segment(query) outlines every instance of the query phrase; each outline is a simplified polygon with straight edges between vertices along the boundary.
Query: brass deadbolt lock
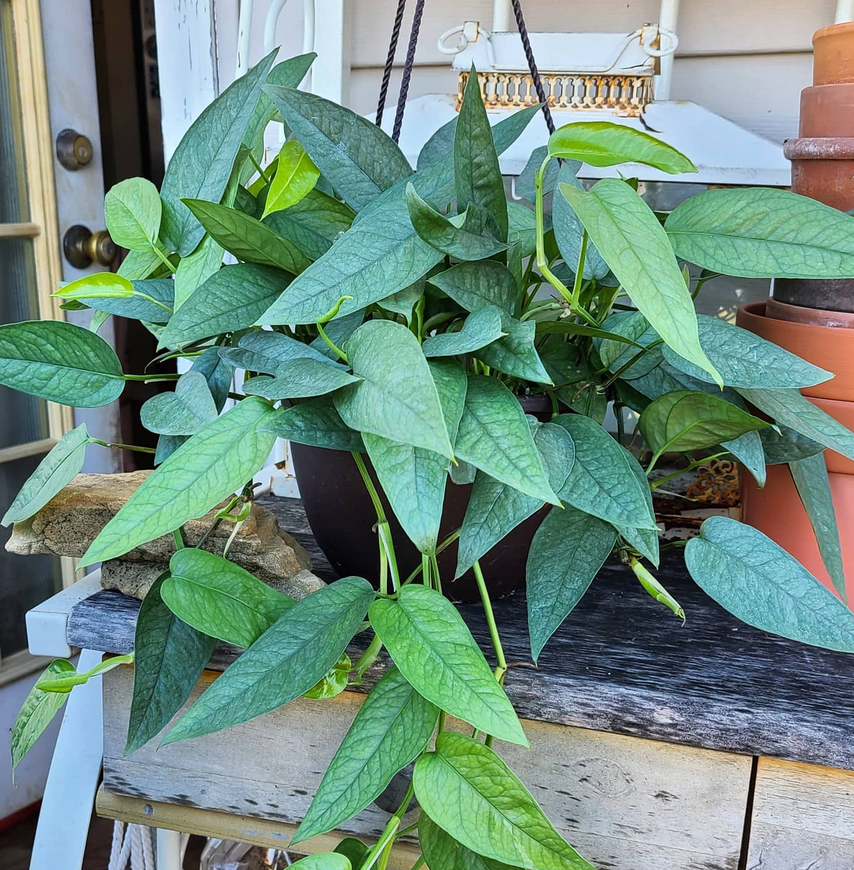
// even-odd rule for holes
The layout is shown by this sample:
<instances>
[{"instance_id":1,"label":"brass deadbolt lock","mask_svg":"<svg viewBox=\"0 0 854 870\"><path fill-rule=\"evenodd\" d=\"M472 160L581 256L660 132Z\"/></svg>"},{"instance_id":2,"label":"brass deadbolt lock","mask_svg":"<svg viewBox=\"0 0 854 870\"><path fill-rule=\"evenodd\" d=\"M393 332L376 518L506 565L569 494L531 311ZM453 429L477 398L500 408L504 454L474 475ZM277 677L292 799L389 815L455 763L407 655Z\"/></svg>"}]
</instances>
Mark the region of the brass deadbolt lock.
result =
<instances>
[{"instance_id":1,"label":"brass deadbolt lock","mask_svg":"<svg viewBox=\"0 0 854 870\"><path fill-rule=\"evenodd\" d=\"M66 232L63 241L63 249L65 257L72 266L79 269L85 269L94 263L104 266L111 266L117 257L117 248L107 231L103 230L93 233L86 227L81 225L74 225Z\"/></svg>"},{"instance_id":2,"label":"brass deadbolt lock","mask_svg":"<svg viewBox=\"0 0 854 870\"><path fill-rule=\"evenodd\" d=\"M87 165L92 161L94 154L92 142L85 136L72 129L64 129L58 136L56 142L56 149L58 160L63 167L70 171L76 171Z\"/></svg>"}]
</instances>

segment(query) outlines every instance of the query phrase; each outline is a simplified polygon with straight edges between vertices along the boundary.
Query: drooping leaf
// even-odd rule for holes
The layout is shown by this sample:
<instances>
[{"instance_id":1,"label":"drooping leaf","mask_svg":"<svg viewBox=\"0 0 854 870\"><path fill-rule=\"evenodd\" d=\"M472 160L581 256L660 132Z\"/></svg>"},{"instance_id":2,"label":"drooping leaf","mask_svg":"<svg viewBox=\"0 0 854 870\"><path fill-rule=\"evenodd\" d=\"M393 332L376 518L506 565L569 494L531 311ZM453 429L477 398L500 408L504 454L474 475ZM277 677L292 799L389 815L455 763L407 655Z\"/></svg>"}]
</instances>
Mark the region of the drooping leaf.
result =
<instances>
[{"instance_id":1,"label":"drooping leaf","mask_svg":"<svg viewBox=\"0 0 854 870\"><path fill-rule=\"evenodd\" d=\"M557 505L559 500L550 486L523 411L517 400L504 384L493 378L480 375L470 375L468 383L465 407L456 441L455 450L457 456L494 478L529 496Z\"/></svg>"},{"instance_id":2,"label":"drooping leaf","mask_svg":"<svg viewBox=\"0 0 854 870\"><path fill-rule=\"evenodd\" d=\"M169 573L165 573L158 578L146 594L139 611L135 628L134 649L134 684L125 750L125 755L135 752L160 732L184 704L216 647L214 638L199 632L176 617L165 604L161 596L162 585Z\"/></svg>"},{"instance_id":3,"label":"drooping leaf","mask_svg":"<svg viewBox=\"0 0 854 870\"><path fill-rule=\"evenodd\" d=\"M455 606L439 592L423 586L407 585L401 589L398 600L378 599L369 607L371 624L403 675L419 694L443 710L498 738L523 745L528 745L518 717Z\"/></svg>"},{"instance_id":4,"label":"drooping leaf","mask_svg":"<svg viewBox=\"0 0 854 870\"><path fill-rule=\"evenodd\" d=\"M471 851L514 866L551 870L595 870L558 833L528 790L493 750L476 740L450 731L444 731L437 738L436 751L424 754L416 764L413 779L417 799L431 820Z\"/></svg>"},{"instance_id":5,"label":"drooping leaf","mask_svg":"<svg viewBox=\"0 0 854 870\"><path fill-rule=\"evenodd\" d=\"M278 155L275 175L271 182L264 209L262 219L275 212L290 208L304 198L315 186L320 176L319 171L298 141L292 140L284 144Z\"/></svg>"},{"instance_id":6,"label":"drooping leaf","mask_svg":"<svg viewBox=\"0 0 854 870\"><path fill-rule=\"evenodd\" d=\"M195 548L187 547L174 553L170 562L170 577L164 580L161 590L163 601L179 619L203 633L246 649L295 603L291 598L273 589L233 562L215 554Z\"/></svg>"},{"instance_id":7,"label":"drooping leaf","mask_svg":"<svg viewBox=\"0 0 854 870\"><path fill-rule=\"evenodd\" d=\"M219 415L206 379L201 373L189 371L180 377L173 392L159 393L146 401L140 411L140 419L145 428L151 432L168 435L192 435L214 420Z\"/></svg>"},{"instance_id":8,"label":"drooping leaf","mask_svg":"<svg viewBox=\"0 0 854 870\"><path fill-rule=\"evenodd\" d=\"M429 866L440 867L444 870L515 870L505 864L477 854L459 843L432 821L426 813L422 812L419 818L418 830L419 842L423 854Z\"/></svg>"},{"instance_id":9,"label":"drooping leaf","mask_svg":"<svg viewBox=\"0 0 854 870\"><path fill-rule=\"evenodd\" d=\"M369 120L335 103L315 95L268 84L264 89L314 163L348 205L358 211L391 185L412 173L411 167L402 152L389 136Z\"/></svg>"},{"instance_id":10,"label":"drooping leaf","mask_svg":"<svg viewBox=\"0 0 854 870\"><path fill-rule=\"evenodd\" d=\"M729 518L718 516L705 520L698 537L691 539L685 549L686 566L693 579L705 592L733 615L750 625L804 643L845 652L854 652L854 614L790 555L759 531Z\"/></svg>"},{"instance_id":11,"label":"drooping leaf","mask_svg":"<svg viewBox=\"0 0 854 870\"><path fill-rule=\"evenodd\" d=\"M371 320L356 330L347 345L347 353L354 374L364 380L335 393L335 405L344 422L352 428L429 450L451 458L453 454L438 395L427 363L417 339L406 327L391 321Z\"/></svg>"},{"instance_id":12,"label":"drooping leaf","mask_svg":"<svg viewBox=\"0 0 854 870\"><path fill-rule=\"evenodd\" d=\"M854 237L851 217L812 199L783 190L747 188L735 190L711 190L690 198L675 209L667 219L665 227L676 254L683 259L714 272L741 277L771 278L783 275L790 278L848 278L854 276Z\"/></svg>"},{"instance_id":13,"label":"drooping leaf","mask_svg":"<svg viewBox=\"0 0 854 870\"><path fill-rule=\"evenodd\" d=\"M507 267L493 260L486 260L481 262L460 263L443 272L430 277L429 282L437 287L464 308L473 312L486 305L495 305L512 315L516 309L517 289L515 279Z\"/></svg>"},{"instance_id":14,"label":"drooping leaf","mask_svg":"<svg viewBox=\"0 0 854 870\"><path fill-rule=\"evenodd\" d=\"M632 547L648 559L654 566L658 567L660 560L660 554L658 529L640 528L622 525L614 526L620 536ZM651 489L645 472L633 455L627 449L623 448L623 452L630 469L634 472L638 485L645 496L649 515L655 519L655 514Z\"/></svg>"},{"instance_id":15,"label":"drooping leaf","mask_svg":"<svg viewBox=\"0 0 854 870\"><path fill-rule=\"evenodd\" d=\"M311 260L317 260L331 248L336 239L350 228L354 214L347 205L316 189L311 191L299 202L284 211L272 213L263 222L270 227L280 236L291 242Z\"/></svg>"},{"instance_id":16,"label":"drooping leaf","mask_svg":"<svg viewBox=\"0 0 854 870\"><path fill-rule=\"evenodd\" d=\"M837 518L824 457L821 453L789 463L789 468L798 493L814 532L823 563L833 584L843 601L847 601L847 595L842 553Z\"/></svg>"},{"instance_id":17,"label":"drooping leaf","mask_svg":"<svg viewBox=\"0 0 854 870\"><path fill-rule=\"evenodd\" d=\"M137 546L177 529L189 519L202 516L247 482L263 466L276 437L264 428L276 412L266 401L249 396L194 435L172 454L147 478L103 529L84 555L80 567L122 555Z\"/></svg>"},{"instance_id":18,"label":"drooping leaf","mask_svg":"<svg viewBox=\"0 0 854 870\"><path fill-rule=\"evenodd\" d=\"M398 670L394 668L387 672L367 697L325 773L311 806L293 839L291 845L333 829L360 812L382 793L396 773L408 764L426 747L437 722L439 709L419 695Z\"/></svg>"},{"instance_id":19,"label":"drooping leaf","mask_svg":"<svg viewBox=\"0 0 854 870\"><path fill-rule=\"evenodd\" d=\"M304 270L311 263L295 244L280 236L266 224L236 209L220 204L198 200L187 199L183 201L211 237L225 249L243 261L274 267L295 274Z\"/></svg>"},{"instance_id":20,"label":"drooping leaf","mask_svg":"<svg viewBox=\"0 0 854 870\"><path fill-rule=\"evenodd\" d=\"M309 595L288 610L212 684L164 738L164 744L215 732L249 720L279 707L309 690L336 662L359 627L375 594L369 583L361 578L347 576Z\"/></svg>"},{"instance_id":21,"label":"drooping leaf","mask_svg":"<svg viewBox=\"0 0 854 870\"><path fill-rule=\"evenodd\" d=\"M24 484L0 522L4 526L23 521L34 515L56 495L82 470L85 458L86 446L91 441L85 423L66 433L42 460Z\"/></svg>"},{"instance_id":22,"label":"drooping leaf","mask_svg":"<svg viewBox=\"0 0 854 870\"><path fill-rule=\"evenodd\" d=\"M584 227L566 197L557 192L552 201L552 221L555 240L561 255L570 268L576 270L580 255ZM611 270L594 244L588 241L583 270L583 278L600 280L606 277ZM566 184L583 191L582 186L576 175L577 169L580 165L565 161L560 168L556 183ZM549 165L549 170L559 164L554 159Z\"/></svg>"},{"instance_id":23,"label":"drooping leaf","mask_svg":"<svg viewBox=\"0 0 854 870\"><path fill-rule=\"evenodd\" d=\"M721 446L732 454L753 476L759 488L764 487L766 480L766 462L761 435L766 429L749 431L735 439L721 442Z\"/></svg>"},{"instance_id":24,"label":"drooping leaf","mask_svg":"<svg viewBox=\"0 0 854 870\"><path fill-rule=\"evenodd\" d=\"M281 362L277 367L275 377L254 377L244 382L243 387L245 393L249 395L258 395L271 400L307 398L326 394L345 386L357 383L360 379L352 375L342 367L330 365L328 361L319 361L308 356Z\"/></svg>"},{"instance_id":25,"label":"drooping leaf","mask_svg":"<svg viewBox=\"0 0 854 870\"><path fill-rule=\"evenodd\" d=\"M665 394L652 402L641 414L638 424L645 441L654 452L685 452L704 448L737 438L747 432L768 428L768 423L747 413L724 399L704 392L682 390Z\"/></svg>"},{"instance_id":26,"label":"drooping leaf","mask_svg":"<svg viewBox=\"0 0 854 870\"><path fill-rule=\"evenodd\" d=\"M104 201L105 223L112 239L117 245L135 251L148 251L157 244L162 214L162 205L159 193L152 182L144 178L135 177L119 182L108 191Z\"/></svg>"},{"instance_id":27,"label":"drooping leaf","mask_svg":"<svg viewBox=\"0 0 854 870\"><path fill-rule=\"evenodd\" d=\"M536 325L532 320L520 321L503 312L501 319L501 323L504 336L480 350L477 355L484 363L508 375L537 383L552 384L552 380L544 367L534 344Z\"/></svg>"},{"instance_id":28,"label":"drooping leaf","mask_svg":"<svg viewBox=\"0 0 854 870\"><path fill-rule=\"evenodd\" d=\"M174 309L177 310L192 294L199 287L221 268L224 254L224 248L210 236L206 235L193 253L186 257L182 258L177 268L174 279Z\"/></svg>"},{"instance_id":29,"label":"drooping leaf","mask_svg":"<svg viewBox=\"0 0 854 870\"><path fill-rule=\"evenodd\" d=\"M568 200L599 251L634 303L665 342L682 356L708 372L719 383L719 376L700 345L697 322L693 302L665 232L650 209L630 186L617 179L602 179L587 193L566 184L559 185L559 190Z\"/></svg>"},{"instance_id":30,"label":"drooping leaf","mask_svg":"<svg viewBox=\"0 0 854 870\"><path fill-rule=\"evenodd\" d=\"M584 595L613 548L616 538L614 528L608 523L568 505L564 510L553 508L538 529L531 544L526 569L528 620L532 654L536 662L545 644Z\"/></svg>"},{"instance_id":31,"label":"drooping leaf","mask_svg":"<svg viewBox=\"0 0 854 870\"><path fill-rule=\"evenodd\" d=\"M774 427L770 427L759 432L766 461L769 465L790 463L822 453L826 449L824 445L784 425L778 424Z\"/></svg>"},{"instance_id":32,"label":"drooping leaf","mask_svg":"<svg viewBox=\"0 0 854 870\"><path fill-rule=\"evenodd\" d=\"M662 604L672 611L684 623L686 619L684 609L668 590L646 568L639 560L632 560L631 564L632 570L643 589L656 601Z\"/></svg>"},{"instance_id":33,"label":"drooping leaf","mask_svg":"<svg viewBox=\"0 0 854 870\"><path fill-rule=\"evenodd\" d=\"M549 154L553 157L581 161L591 166L604 167L627 163L640 163L670 174L697 172L696 167L686 156L666 143L646 133L627 126L604 121L570 123L560 128L551 135L548 145Z\"/></svg>"},{"instance_id":34,"label":"drooping leaf","mask_svg":"<svg viewBox=\"0 0 854 870\"><path fill-rule=\"evenodd\" d=\"M486 305L469 314L459 331L441 333L425 339L422 345L423 354L427 357L437 357L462 355L483 349L488 345L504 336L501 311L496 305Z\"/></svg>"},{"instance_id":35,"label":"drooping leaf","mask_svg":"<svg viewBox=\"0 0 854 870\"><path fill-rule=\"evenodd\" d=\"M182 344L222 333L236 331L253 325L268 307L288 285L290 275L280 270L267 266L252 264L237 264L223 267L200 286L171 318L161 338L161 344L168 346Z\"/></svg>"},{"instance_id":36,"label":"drooping leaf","mask_svg":"<svg viewBox=\"0 0 854 870\"><path fill-rule=\"evenodd\" d=\"M380 301L379 304L384 310L403 315L408 325L412 323L414 306L424 296L425 280L421 279L415 283Z\"/></svg>"},{"instance_id":37,"label":"drooping leaf","mask_svg":"<svg viewBox=\"0 0 854 870\"><path fill-rule=\"evenodd\" d=\"M169 249L177 252L183 257L193 252L204 234L204 230L181 200L187 198L219 202L229 180L237 153L261 93L260 89L272 65L275 54L275 49L242 77L238 79L205 109L187 131L169 161L161 190L163 204L162 237Z\"/></svg>"},{"instance_id":38,"label":"drooping leaf","mask_svg":"<svg viewBox=\"0 0 854 870\"><path fill-rule=\"evenodd\" d=\"M119 360L110 345L97 335L82 327L59 321L26 321L0 325L0 384L47 400L77 407L98 407L108 404L118 398L124 387L124 380Z\"/></svg>"},{"instance_id":39,"label":"drooping leaf","mask_svg":"<svg viewBox=\"0 0 854 870\"><path fill-rule=\"evenodd\" d=\"M268 425L269 430L276 436L286 440L317 447L353 452L364 452L364 447L360 433L346 426L337 411L331 396L322 396L299 404L287 409L280 409Z\"/></svg>"},{"instance_id":40,"label":"drooping leaf","mask_svg":"<svg viewBox=\"0 0 854 870\"><path fill-rule=\"evenodd\" d=\"M338 365L315 348L283 334L267 330L250 330L240 337L237 347L220 348L219 355L233 365L250 371L275 374L281 364L298 359L307 358L329 365Z\"/></svg>"},{"instance_id":41,"label":"drooping leaf","mask_svg":"<svg viewBox=\"0 0 854 870\"><path fill-rule=\"evenodd\" d=\"M780 347L748 331L715 317L700 315L698 319L700 342L709 359L720 374L725 384L732 387L761 388L797 388L813 386L833 378L832 373L822 370ZM709 383L714 383L714 379L703 369L684 359L667 346L663 348L664 356L670 364L697 379Z\"/></svg>"},{"instance_id":42,"label":"drooping leaf","mask_svg":"<svg viewBox=\"0 0 854 870\"><path fill-rule=\"evenodd\" d=\"M460 533L457 563L455 577L459 577L512 530L542 507L543 501L524 494L482 472L477 472ZM558 492L564 485L574 464L575 447L566 429L552 423L536 424L533 436L553 491Z\"/></svg>"}]
</instances>

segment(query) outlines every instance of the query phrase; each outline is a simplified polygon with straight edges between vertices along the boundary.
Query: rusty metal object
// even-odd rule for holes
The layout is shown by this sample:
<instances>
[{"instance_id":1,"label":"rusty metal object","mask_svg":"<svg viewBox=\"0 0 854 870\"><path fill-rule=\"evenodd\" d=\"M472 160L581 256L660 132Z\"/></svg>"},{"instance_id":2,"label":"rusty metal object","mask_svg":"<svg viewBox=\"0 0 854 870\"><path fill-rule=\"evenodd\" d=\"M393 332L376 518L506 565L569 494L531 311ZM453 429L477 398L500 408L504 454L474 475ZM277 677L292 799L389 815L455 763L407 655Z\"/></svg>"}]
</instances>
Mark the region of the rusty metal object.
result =
<instances>
[{"instance_id":1,"label":"rusty metal object","mask_svg":"<svg viewBox=\"0 0 854 870\"><path fill-rule=\"evenodd\" d=\"M719 458L708 462L698 467L695 481L686 491L686 496L704 505L712 505L716 507L734 507L740 504L740 493L737 462L731 459Z\"/></svg>"}]
</instances>

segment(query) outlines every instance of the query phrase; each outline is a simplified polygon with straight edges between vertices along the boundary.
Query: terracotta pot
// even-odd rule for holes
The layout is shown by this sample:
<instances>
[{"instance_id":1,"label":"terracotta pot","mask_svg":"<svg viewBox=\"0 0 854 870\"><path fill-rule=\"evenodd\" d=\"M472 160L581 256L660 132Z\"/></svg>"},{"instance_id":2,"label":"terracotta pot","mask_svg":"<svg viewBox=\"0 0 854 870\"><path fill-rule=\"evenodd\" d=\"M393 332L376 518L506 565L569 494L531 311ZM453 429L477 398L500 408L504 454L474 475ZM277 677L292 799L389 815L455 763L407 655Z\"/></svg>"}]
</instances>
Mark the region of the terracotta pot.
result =
<instances>
[{"instance_id":1,"label":"terracotta pot","mask_svg":"<svg viewBox=\"0 0 854 870\"><path fill-rule=\"evenodd\" d=\"M760 490L749 473L741 474L742 516L745 522L761 531L781 546L827 587L833 591L833 586L823 564L813 530L786 465L768 466L766 486ZM839 527L845 576L849 601L854 602L854 535L851 528L851 519L854 515L854 475L832 473L828 474Z\"/></svg>"},{"instance_id":2,"label":"terracotta pot","mask_svg":"<svg viewBox=\"0 0 854 870\"><path fill-rule=\"evenodd\" d=\"M845 329L854 329L854 313L817 308L809 308L788 303L785 299L780 299L779 286L780 282L776 281L774 290L775 295L766 301L765 316L773 319L824 327L831 327Z\"/></svg>"},{"instance_id":3,"label":"terracotta pot","mask_svg":"<svg viewBox=\"0 0 854 870\"><path fill-rule=\"evenodd\" d=\"M811 402L850 430L854 432L854 402L833 400L824 398L808 397ZM854 461L851 460L832 450L827 450L825 456L828 469L831 472L850 475L854 475Z\"/></svg>"},{"instance_id":4,"label":"terracotta pot","mask_svg":"<svg viewBox=\"0 0 854 870\"><path fill-rule=\"evenodd\" d=\"M813 35L814 61L814 85L833 84L854 82L854 22L846 22L821 28Z\"/></svg>"},{"instance_id":5,"label":"terracotta pot","mask_svg":"<svg viewBox=\"0 0 854 870\"><path fill-rule=\"evenodd\" d=\"M737 314L737 325L742 327L810 362L837 375L832 380L801 390L806 397L846 401L854 401L854 334L850 330L781 320L766 316L766 303L751 303L741 307Z\"/></svg>"}]
</instances>

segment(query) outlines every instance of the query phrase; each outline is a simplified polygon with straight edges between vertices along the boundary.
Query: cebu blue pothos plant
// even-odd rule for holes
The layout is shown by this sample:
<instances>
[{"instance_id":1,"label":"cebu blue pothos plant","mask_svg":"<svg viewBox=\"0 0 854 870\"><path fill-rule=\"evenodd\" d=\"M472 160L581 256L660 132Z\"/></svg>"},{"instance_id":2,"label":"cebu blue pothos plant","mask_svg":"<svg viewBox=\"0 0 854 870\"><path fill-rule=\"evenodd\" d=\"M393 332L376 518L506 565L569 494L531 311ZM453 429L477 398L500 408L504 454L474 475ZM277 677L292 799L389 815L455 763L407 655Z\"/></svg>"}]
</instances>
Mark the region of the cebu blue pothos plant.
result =
<instances>
[{"instance_id":1,"label":"cebu blue pothos plant","mask_svg":"<svg viewBox=\"0 0 854 870\"><path fill-rule=\"evenodd\" d=\"M29 322L0 326L0 383L54 402L89 408L114 401L129 378L97 329L109 315L140 319L157 336L164 355L193 362L177 380L174 391L148 400L141 413L145 426L160 436L156 469L89 547L81 566L113 558L162 535L175 535L176 555L141 605L136 635L134 688L127 752L156 737L186 701L218 638L246 649L166 733L162 743L200 737L264 714L300 696L329 697L360 678L385 647L392 665L369 694L327 771L293 843L333 830L377 798L397 772L415 760L413 782L377 844L324 858L322 868L384 868L414 792L423 860L435 870L488 866L564 870L591 867L556 831L492 746L493 740L528 743L503 686L507 666L479 559L519 523L549 504L528 556L527 593L531 644L534 660L613 552L627 562L647 591L678 613L682 609L650 572L660 558L648 475L664 452L683 454L690 466L714 451L729 451L762 483L766 462L794 464L830 567L838 565L838 543L821 452L828 447L854 459L854 436L797 392L832 376L727 322L695 314L692 296L714 275L854 278L854 224L849 216L779 189L715 190L693 197L665 218L650 211L631 178L605 178L586 191L576 178L579 161L600 167L639 162L672 174L694 170L689 159L651 136L607 122L569 124L536 151L520 182L534 208L507 200L497 156L515 141L539 107L518 111L490 128L474 74L457 117L426 144L415 172L387 134L347 109L296 89L313 58L305 55L274 66L271 54L218 98L188 131L170 163L160 192L141 178L120 183L106 196L106 220L115 241L131 250L118 273L86 277L58 291L66 307L94 309L91 330L61 322ZM379 556L376 577L344 577L297 603L274 591L219 554L182 546L181 525L228 501L223 517L239 521L247 487L278 438L351 453L375 505ZM773 542L734 520L714 516L684 548L688 572L713 599L751 625L811 644L854 652L854 614ZM24 486L4 522L31 517L79 471L90 438L82 425L62 438ZM494 671L443 590L436 554L459 536L459 574L473 566L494 648ZM25 703L12 739L16 763L81 676L66 662L54 662ZM401 526L423 555L420 569L401 577L384 508L367 467L369 461ZM440 542L439 525L448 480L474 482L462 529ZM272 165L260 167L265 127L282 119L289 139ZM638 411L643 453L630 453L622 436L623 407ZM526 418L518 399L523 394L549 397L551 419ZM354 664L344 651L358 632L372 633L367 650ZM607 402L613 402L621 439L602 428ZM703 270L694 290L682 260ZM235 373L243 370L242 388L230 394ZM374 518L341 516L341 522L374 523ZM446 713L463 726L446 731Z\"/></svg>"}]
</instances>

